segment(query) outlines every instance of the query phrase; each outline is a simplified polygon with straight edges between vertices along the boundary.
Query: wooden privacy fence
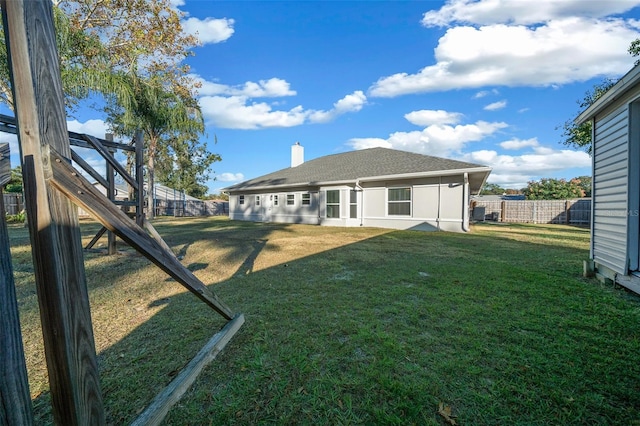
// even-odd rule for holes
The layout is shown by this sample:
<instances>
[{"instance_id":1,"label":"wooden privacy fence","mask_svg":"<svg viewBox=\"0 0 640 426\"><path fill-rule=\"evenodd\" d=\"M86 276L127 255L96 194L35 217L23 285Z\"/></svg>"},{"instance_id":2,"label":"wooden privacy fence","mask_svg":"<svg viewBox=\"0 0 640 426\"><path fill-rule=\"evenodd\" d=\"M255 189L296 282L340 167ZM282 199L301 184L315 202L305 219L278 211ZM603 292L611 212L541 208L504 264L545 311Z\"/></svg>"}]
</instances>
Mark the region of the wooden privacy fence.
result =
<instances>
[{"instance_id":1,"label":"wooden privacy fence","mask_svg":"<svg viewBox=\"0 0 640 426\"><path fill-rule=\"evenodd\" d=\"M472 217L476 220L488 220L509 223L523 223L589 225L591 217L591 198L563 200L494 200L488 201L476 200L472 201Z\"/></svg>"},{"instance_id":2,"label":"wooden privacy fence","mask_svg":"<svg viewBox=\"0 0 640 426\"><path fill-rule=\"evenodd\" d=\"M24 210L24 202L22 193L3 193L3 199L5 210L5 214L12 215L16 215Z\"/></svg>"}]
</instances>

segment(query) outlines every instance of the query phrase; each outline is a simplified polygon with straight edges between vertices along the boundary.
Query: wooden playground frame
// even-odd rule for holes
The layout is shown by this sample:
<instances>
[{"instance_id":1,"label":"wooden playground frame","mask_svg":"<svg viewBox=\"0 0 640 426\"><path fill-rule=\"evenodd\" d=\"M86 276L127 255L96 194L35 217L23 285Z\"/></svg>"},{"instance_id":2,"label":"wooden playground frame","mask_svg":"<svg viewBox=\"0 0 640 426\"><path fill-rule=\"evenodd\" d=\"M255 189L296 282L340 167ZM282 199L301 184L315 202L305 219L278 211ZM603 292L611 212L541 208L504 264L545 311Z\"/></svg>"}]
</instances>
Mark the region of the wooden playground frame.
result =
<instances>
[{"instance_id":1,"label":"wooden playground frame","mask_svg":"<svg viewBox=\"0 0 640 426\"><path fill-rule=\"evenodd\" d=\"M26 207L51 393L55 423L63 425L105 425L105 417L99 380L77 213L73 203L91 213L105 229L118 236L159 267L228 321L133 423L137 425L158 424L193 382L204 366L214 359L244 323L244 316L233 312L188 269L184 267L144 216L142 169L142 135L139 131L134 139L136 158L136 178L128 174L108 149L124 149L123 145L89 136L68 133L55 42L51 1L47 0L0 0L15 104L16 121L13 125L19 137ZM14 425L33 424L33 417L24 357L8 240L8 233L4 215L0 215L0 338L0 422ZM135 221L131 219L113 200L114 170L137 192ZM95 149L107 160L107 178L102 177L69 147L72 143ZM0 144L0 187L7 182L10 175L8 146ZM71 165L72 160L108 189L106 197ZM2 126L11 127L10 120L4 120Z\"/></svg>"}]
</instances>

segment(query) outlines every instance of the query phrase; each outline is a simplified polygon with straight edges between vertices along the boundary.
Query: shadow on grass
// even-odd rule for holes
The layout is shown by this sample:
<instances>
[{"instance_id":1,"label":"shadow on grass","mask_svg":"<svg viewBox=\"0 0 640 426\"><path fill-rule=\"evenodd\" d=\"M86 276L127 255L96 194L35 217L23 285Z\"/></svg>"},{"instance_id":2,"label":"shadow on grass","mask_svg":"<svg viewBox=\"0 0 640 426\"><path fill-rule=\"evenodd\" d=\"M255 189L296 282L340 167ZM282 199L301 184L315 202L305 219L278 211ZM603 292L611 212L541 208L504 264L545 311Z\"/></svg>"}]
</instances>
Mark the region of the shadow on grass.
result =
<instances>
[{"instance_id":1,"label":"shadow on grass","mask_svg":"<svg viewBox=\"0 0 640 426\"><path fill-rule=\"evenodd\" d=\"M400 231L384 233L360 228L360 240L327 250L313 240L336 240L349 231L323 227L194 221L188 226L155 225L172 247L190 244L185 262L206 248L209 260L203 274L222 263L230 266L225 279L211 287L226 304L245 315L248 322L167 417L166 424L419 424L444 424L437 413L440 402L450 407L461 424L540 424L631 423L640 416L640 367L636 361L640 343L638 302L621 298L618 293L579 276L587 250L553 245L553 241L521 241L481 229L470 235ZM148 280L140 284L150 316L99 354L102 385L109 424L128 424L226 322L189 293L164 294L161 289L178 284ZM118 287L109 296L125 310L132 298ZM42 401L36 401L37 419L45 423L52 420Z\"/></svg>"}]
</instances>

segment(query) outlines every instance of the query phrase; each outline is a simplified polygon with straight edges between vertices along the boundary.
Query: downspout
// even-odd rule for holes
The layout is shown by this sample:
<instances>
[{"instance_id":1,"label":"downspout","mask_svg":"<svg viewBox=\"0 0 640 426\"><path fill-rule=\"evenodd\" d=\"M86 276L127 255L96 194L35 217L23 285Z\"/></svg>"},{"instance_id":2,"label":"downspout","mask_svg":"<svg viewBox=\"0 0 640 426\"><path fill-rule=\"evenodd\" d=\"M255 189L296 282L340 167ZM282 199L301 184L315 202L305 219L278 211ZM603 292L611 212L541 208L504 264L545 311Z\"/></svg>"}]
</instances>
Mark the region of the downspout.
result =
<instances>
[{"instance_id":1,"label":"downspout","mask_svg":"<svg viewBox=\"0 0 640 426\"><path fill-rule=\"evenodd\" d=\"M439 179L438 190L438 194L437 215L436 220L437 226L437 230L440 231L441 229L440 223L441 207L441 192L442 182L442 178L440 175Z\"/></svg>"},{"instance_id":2,"label":"downspout","mask_svg":"<svg viewBox=\"0 0 640 426\"><path fill-rule=\"evenodd\" d=\"M463 219L462 228L464 232L468 232L470 230L469 227L469 181L468 174L466 171L464 174L463 198Z\"/></svg>"},{"instance_id":3,"label":"downspout","mask_svg":"<svg viewBox=\"0 0 640 426\"><path fill-rule=\"evenodd\" d=\"M364 211L363 206L364 203L363 188L360 184L360 179L358 178L355 183L355 187L361 192L362 196L361 195L360 212L360 226L363 226L363 215Z\"/></svg>"}]
</instances>

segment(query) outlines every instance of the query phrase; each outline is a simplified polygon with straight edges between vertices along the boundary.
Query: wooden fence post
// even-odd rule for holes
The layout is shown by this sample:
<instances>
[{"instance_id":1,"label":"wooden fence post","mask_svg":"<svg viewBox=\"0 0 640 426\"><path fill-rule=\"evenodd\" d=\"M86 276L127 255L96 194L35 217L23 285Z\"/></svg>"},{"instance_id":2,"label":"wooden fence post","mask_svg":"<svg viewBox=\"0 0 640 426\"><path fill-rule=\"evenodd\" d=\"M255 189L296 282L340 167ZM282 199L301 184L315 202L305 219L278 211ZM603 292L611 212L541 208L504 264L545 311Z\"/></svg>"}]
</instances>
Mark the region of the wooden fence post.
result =
<instances>
[{"instance_id":1,"label":"wooden fence post","mask_svg":"<svg viewBox=\"0 0 640 426\"><path fill-rule=\"evenodd\" d=\"M13 272L8 233L5 216L4 198L2 188L10 179L10 172L9 149L8 144L0 144L0 424L4 424L20 426L33 424L33 415L25 361L24 356Z\"/></svg>"},{"instance_id":2,"label":"wooden fence post","mask_svg":"<svg viewBox=\"0 0 640 426\"><path fill-rule=\"evenodd\" d=\"M108 185L106 189L107 196L113 203L115 200L116 191L115 186L115 173L114 168L109 161L105 161L106 165L106 178ZM110 231L107 231L108 240L107 247L107 253L110 255L114 255L116 252L116 237L114 233ZM105 140L113 141L113 134L105 134ZM115 155L115 150L111 149L111 154Z\"/></svg>"},{"instance_id":3,"label":"wooden fence post","mask_svg":"<svg viewBox=\"0 0 640 426\"><path fill-rule=\"evenodd\" d=\"M9 53L9 66L21 147L25 201L29 226L35 275L55 423L63 425L101 425L105 423L88 298L77 210L68 199L49 183L52 173L49 149L53 148L67 159L71 158L66 121L64 98L60 77L53 19L52 2L48 0L0 0L2 11L6 45Z\"/></svg>"},{"instance_id":4,"label":"wooden fence post","mask_svg":"<svg viewBox=\"0 0 640 426\"><path fill-rule=\"evenodd\" d=\"M139 227L143 227L145 221L144 206L145 201L144 188L143 157L144 159L144 132L140 130L137 130L134 137L135 143L135 166L136 172L135 174L138 185L136 221ZM146 208L151 209L154 209L153 203ZM153 218L153 212L151 212L149 217ZM153 191L153 188L148 188L147 191Z\"/></svg>"}]
</instances>

